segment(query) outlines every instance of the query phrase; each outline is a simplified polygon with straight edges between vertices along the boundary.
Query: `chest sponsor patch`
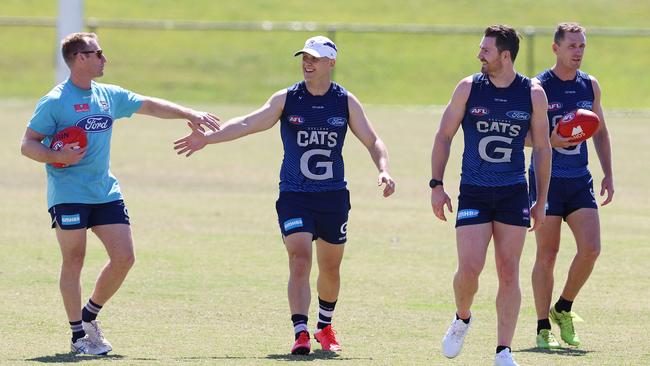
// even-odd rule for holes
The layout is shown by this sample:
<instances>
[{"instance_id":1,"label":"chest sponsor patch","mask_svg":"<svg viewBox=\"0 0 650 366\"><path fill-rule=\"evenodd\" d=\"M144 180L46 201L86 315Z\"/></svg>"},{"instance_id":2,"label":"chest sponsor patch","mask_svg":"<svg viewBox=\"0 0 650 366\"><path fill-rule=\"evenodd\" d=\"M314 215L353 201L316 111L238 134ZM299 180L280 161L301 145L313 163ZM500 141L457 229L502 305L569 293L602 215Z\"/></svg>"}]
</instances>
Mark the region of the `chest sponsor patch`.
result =
<instances>
[{"instance_id":1,"label":"chest sponsor patch","mask_svg":"<svg viewBox=\"0 0 650 366\"><path fill-rule=\"evenodd\" d=\"M79 113L80 112L89 112L90 110L89 104L85 103L81 103L83 104L74 104L74 108L75 112Z\"/></svg>"},{"instance_id":2,"label":"chest sponsor patch","mask_svg":"<svg viewBox=\"0 0 650 366\"><path fill-rule=\"evenodd\" d=\"M592 110L593 104L593 102L592 101L584 100L585 101L580 101L576 103L576 106L579 108L583 109Z\"/></svg>"},{"instance_id":3,"label":"chest sponsor patch","mask_svg":"<svg viewBox=\"0 0 650 366\"><path fill-rule=\"evenodd\" d=\"M470 109L470 114L479 117L481 117L489 114L489 109L485 107L479 106L475 106Z\"/></svg>"},{"instance_id":4,"label":"chest sponsor patch","mask_svg":"<svg viewBox=\"0 0 650 366\"><path fill-rule=\"evenodd\" d=\"M327 119L327 123L332 126L337 127L341 127L345 125L347 123L347 119L343 117L332 117Z\"/></svg>"},{"instance_id":5,"label":"chest sponsor patch","mask_svg":"<svg viewBox=\"0 0 650 366\"><path fill-rule=\"evenodd\" d=\"M549 102L548 105L548 111L557 111L561 109L562 109L563 105L561 102Z\"/></svg>"},{"instance_id":6,"label":"chest sponsor patch","mask_svg":"<svg viewBox=\"0 0 650 366\"><path fill-rule=\"evenodd\" d=\"M88 133L96 133L103 132L109 130L112 126L113 120L110 116L104 115L92 115L83 118L76 123L76 126L80 127Z\"/></svg>"},{"instance_id":7,"label":"chest sponsor patch","mask_svg":"<svg viewBox=\"0 0 650 366\"><path fill-rule=\"evenodd\" d=\"M288 117L289 124L290 123L296 125L302 125L305 121L304 117L296 115L292 115Z\"/></svg>"},{"instance_id":8,"label":"chest sponsor patch","mask_svg":"<svg viewBox=\"0 0 650 366\"><path fill-rule=\"evenodd\" d=\"M510 111L506 112L506 115L510 118L517 120L522 120L522 121L530 119L530 114L526 112L513 110L514 111Z\"/></svg>"}]
</instances>

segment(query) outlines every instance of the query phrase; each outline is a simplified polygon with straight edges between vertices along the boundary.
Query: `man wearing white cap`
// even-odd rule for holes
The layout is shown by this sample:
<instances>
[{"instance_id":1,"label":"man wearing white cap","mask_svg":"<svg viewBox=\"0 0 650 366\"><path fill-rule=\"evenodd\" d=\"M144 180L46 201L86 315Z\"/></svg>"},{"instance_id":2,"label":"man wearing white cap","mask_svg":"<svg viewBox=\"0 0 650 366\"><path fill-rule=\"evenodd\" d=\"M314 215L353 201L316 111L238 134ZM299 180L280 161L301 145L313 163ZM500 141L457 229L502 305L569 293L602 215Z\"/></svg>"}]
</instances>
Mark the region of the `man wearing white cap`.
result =
<instances>
[{"instance_id":1,"label":"man wearing white cap","mask_svg":"<svg viewBox=\"0 0 650 366\"><path fill-rule=\"evenodd\" d=\"M247 115L231 119L217 132L207 133L193 127L190 134L175 142L175 150L188 156L208 144L225 142L271 128L279 119L284 151L284 157L280 173L280 193L276 205L279 225L288 254L290 274L288 285L288 296L296 342L291 349L292 354L309 354L311 346L307 324L311 295L309 279L312 261L312 242L316 241L316 253L319 270L317 286L319 302L319 318L314 336L325 351L340 351L341 347L332 328L331 323L340 288L339 270L347 237L347 225L350 202L344 172L342 149L348 126L357 138L366 146L378 170L378 185L384 185L383 196L388 197L395 191L395 184L388 171L388 155L385 145L375 132L357 98L331 79L337 56L337 46L325 36L316 36L307 40L303 49L296 52L295 56L302 55L302 68L304 80L277 92L259 109Z\"/></svg>"}]
</instances>

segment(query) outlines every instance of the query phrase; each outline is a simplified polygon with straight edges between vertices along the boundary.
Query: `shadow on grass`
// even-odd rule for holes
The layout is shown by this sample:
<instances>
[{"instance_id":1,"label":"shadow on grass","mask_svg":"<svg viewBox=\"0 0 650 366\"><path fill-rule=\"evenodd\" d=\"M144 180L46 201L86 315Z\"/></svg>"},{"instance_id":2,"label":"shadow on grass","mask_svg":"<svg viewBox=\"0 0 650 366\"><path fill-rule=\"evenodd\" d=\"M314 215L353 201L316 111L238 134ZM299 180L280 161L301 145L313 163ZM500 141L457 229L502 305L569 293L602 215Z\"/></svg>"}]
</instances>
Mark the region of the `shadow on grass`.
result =
<instances>
[{"instance_id":1,"label":"shadow on grass","mask_svg":"<svg viewBox=\"0 0 650 366\"><path fill-rule=\"evenodd\" d=\"M126 358L121 355L81 355L70 353L59 353L54 355L37 357L24 360L28 361L44 363L70 363L91 361L98 360L121 360Z\"/></svg>"},{"instance_id":2,"label":"shadow on grass","mask_svg":"<svg viewBox=\"0 0 650 366\"><path fill-rule=\"evenodd\" d=\"M546 349L535 347L530 348L514 350L512 351L519 352L538 353L559 355L562 356L568 356L575 357L584 356L590 353L595 352L593 351L575 348Z\"/></svg>"},{"instance_id":3,"label":"shadow on grass","mask_svg":"<svg viewBox=\"0 0 650 366\"><path fill-rule=\"evenodd\" d=\"M319 350L316 350L308 355L275 354L270 354L265 357L245 356L217 356L195 357L185 357L177 358L175 359L180 361L195 360L250 360L254 359L261 360L265 359L292 362L306 362L320 360L335 360L339 361L358 360L365 360L372 361L373 358L343 357L338 353Z\"/></svg>"},{"instance_id":4,"label":"shadow on grass","mask_svg":"<svg viewBox=\"0 0 650 366\"><path fill-rule=\"evenodd\" d=\"M276 360L280 361L299 362L321 360L335 360L339 361L356 360L365 360L372 361L373 359L369 357L365 358L361 357L345 357L338 353L334 352L320 350L316 350L308 355L275 354L271 354L267 355L266 359Z\"/></svg>"}]
</instances>

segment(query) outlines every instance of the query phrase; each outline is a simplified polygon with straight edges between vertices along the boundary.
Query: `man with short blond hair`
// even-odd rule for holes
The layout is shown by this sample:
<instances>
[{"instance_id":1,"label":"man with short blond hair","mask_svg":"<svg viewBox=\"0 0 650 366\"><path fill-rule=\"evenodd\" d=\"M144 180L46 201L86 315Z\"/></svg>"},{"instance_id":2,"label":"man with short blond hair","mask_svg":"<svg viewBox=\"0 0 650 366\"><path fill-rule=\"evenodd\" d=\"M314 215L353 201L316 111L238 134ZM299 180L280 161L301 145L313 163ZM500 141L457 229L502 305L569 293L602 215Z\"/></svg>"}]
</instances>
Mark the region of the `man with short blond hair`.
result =
<instances>
[{"instance_id":1,"label":"man with short blond hair","mask_svg":"<svg viewBox=\"0 0 650 366\"><path fill-rule=\"evenodd\" d=\"M590 110L599 115L600 125L593 139L604 177L601 183L600 195L608 194L602 206L611 202L614 192L611 144L601 105L601 91L597 79L579 69L586 46L586 30L577 23L562 23L557 26L552 47L557 60L553 67L539 74L533 81L542 86L548 97L548 116L553 148L552 169L546 212L547 218L545 225L535 233L537 245L536 259L532 274L532 282L538 321L536 343L539 348L559 348L560 344L551 331L550 319L559 325L561 338L568 345L577 346L581 343L573 324L572 304L593 270L601 246L598 207L593 189L593 179L588 168L587 142L570 143L568 138L560 138L556 131L563 114L579 108ZM554 306L550 307L554 281L553 272L560 243L561 223L566 221L574 236L577 248L577 252L572 261L562 293ZM536 168L530 165L531 200L534 200ZM537 156L533 152L533 161Z\"/></svg>"},{"instance_id":2,"label":"man with short blond hair","mask_svg":"<svg viewBox=\"0 0 650 366\"><path fill-rule=\"evenodd\" d=\"M210 113L196 111L161 99L139 95L115 85L97 83L93 79L103 76L107 59L94 33L73 33L62 40L61 52L70 70L70 78L56 86L39 101L26 129L21 146L21 153L31 159L46 164L48 209L63 258L60 276L60 289L72 333L71 350L76 353L93 354L106 354L112 350L112 345L106 340L96 318L101 309L120 287L135 260L129 217L118 181L109 169L110 143L114 120L138 113L161 118L187 119L197 129L218 129L218 118ZM82 310L80 276L86 250L87 228L92 230L105 246L109 259L97 278L93 293ZM82 148L78 142L68 143L58 150L50 149L49 145L54 135L71 126L82 128L87 137L87 147ZM54 167L55 163L64 164L62 168Z\"/></svg>"}]
</instances>

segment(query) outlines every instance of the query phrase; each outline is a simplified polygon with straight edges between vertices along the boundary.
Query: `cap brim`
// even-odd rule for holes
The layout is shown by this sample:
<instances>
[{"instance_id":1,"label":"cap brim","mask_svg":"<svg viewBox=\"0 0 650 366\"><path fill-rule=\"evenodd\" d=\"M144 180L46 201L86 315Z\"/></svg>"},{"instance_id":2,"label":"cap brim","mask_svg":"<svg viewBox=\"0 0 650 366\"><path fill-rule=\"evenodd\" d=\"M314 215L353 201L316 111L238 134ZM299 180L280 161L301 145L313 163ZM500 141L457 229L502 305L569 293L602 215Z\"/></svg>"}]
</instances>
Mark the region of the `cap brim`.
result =
<instances>
[{"instance_id":1,"label":"cap brim","mask_svg":"<svg viewBox=\"0 0 650 366\"><path fill-rule=\"evenodd\" d=\"M299 55L303 53L306 53L315 57L326 57L321 55L318 52L312 49L303 49L294 53L294 57Z\"/></svg>"}]
</instances>

